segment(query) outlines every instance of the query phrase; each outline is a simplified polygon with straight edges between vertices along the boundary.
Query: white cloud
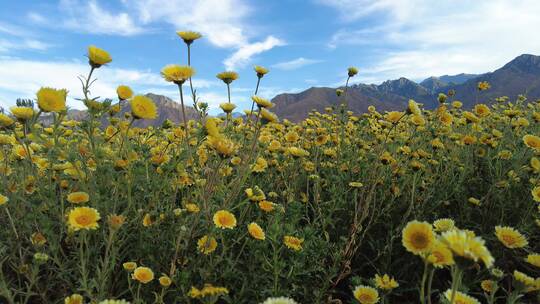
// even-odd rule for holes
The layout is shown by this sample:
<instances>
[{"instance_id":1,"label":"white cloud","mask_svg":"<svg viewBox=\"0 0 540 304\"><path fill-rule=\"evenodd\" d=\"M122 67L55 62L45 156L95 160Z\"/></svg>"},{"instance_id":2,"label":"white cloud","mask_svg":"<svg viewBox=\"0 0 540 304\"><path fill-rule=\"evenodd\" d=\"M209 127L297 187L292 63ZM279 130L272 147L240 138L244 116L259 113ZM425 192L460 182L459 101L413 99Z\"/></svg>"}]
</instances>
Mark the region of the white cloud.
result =
<instances>
[{"instance_id":1,"label":"white cloud","mask_svg":"<svg viewBox=\"0 0 540 304\"><path fill-rule=\"evenodd\" d=\"M32 50L43 51L49 49L53 45L41 41L36 38L36 34L32 32L17 26L0 22L0 53L7 53L12 51L21 50Z\"/></svg>"},{"instance_id":2,"label":"white cloud","mask_svg":"<svg viewBox=\"0 0 540 304\"><path fill-rule=\"evenodd\" d=\"M173 25L179 30L193 29L201 32L213 45L224 48L229 47L237 47L246 44L248 41L244 28L244 18L250 10L248 6L242 0L201 0L197 1L175 0L161 1L163 0L125 0L126 6L133 7L139 14L142 23L147 24L153 22L165 22Z\"/></svg>"},{"instance_id":3,"label":"white cloud","mask_svg":"<svg viewBox=\"0 0 540 304\"><path fill-rule=\"evenodd\" d=\"M7 53L16 50L29 50L27 49L42 51L49 49L52 45L42 42L38 40L30 39L24 39L18 38L17 40L11 39L0 39L0 53Z\"/></svg>"},{"instance_id":4,"label":"white cloud","mask_svg":"<svg viewBox=\"0 0 540 304\"><path fill-rule=\"evenodd\" d=\"M411 18L412 16L422 12L423 8L420 4L434 2L429 0L316 0L318 3L333 7L339 11L343 19L347 21L355 20L378 12L389 13L391 14L394 22L398 22L405 21Z\"/></svg>"},{"instance_id":5,"label":"white cloud","mask_svg":"<svg viewBox=\"0 0 540 304\"><path fill-rule=\"evenodd\" d=\"M65 14L67 18L64 21L63 26L78 31L87 33L115 35L130 36L144 32L143 28L139 27L129 14L126 12L112 13L101 7L96 0L85 1L73 0L61 0L60 4L60 8ZM35 13L34 20L39 19Z\"/></svg>"},{"instance_id":6,"label":"white cloud","mask_svg":"<svg viewBox=\"0 0 540 304\"><path fill-rule=\"evenodd\" d=\"M307 59L303 57L299 57L299 58L288 61L278 63L273 65L273 67L278 69L285 70L293 70L309 65L317 63L322 62L321 60L309 59Z\"/></svg>"},{"instance_id":7,"label":"white cloud","mask_svg":"<svg viewBox=\"0 0 540 304\"><path fill-rule=\"evenodd\" d=\"M201 32L210 43L221 48L232 48L236 50L227 58L223 62L227 70L245 66L254 56L278 46L284 45L284 41L271 35L266 37L265 41L251 42L254 32L246 32L246 28L251 28L246 22L246 18L252 9L242 0L202 0L196 1L174 0L165 1L159 0L126 0L125 5L135 7L139 14L141 20L145 25L154 22L163 21L173 25L179 30L193 29Z\"/></svg>"},{"instance_id":8,"label":"white cloud","mask_svg":"<svg viewBox=\"0 0 540 304\"><path fill-rule=\"evenodd\" d=\"M28 19L29 19L33 22L39 24L45 24L47 23L47 19L42 15L38 13L34 12L29 12L27 15Z\"/></svg>"},{"instance_id":9,"label":"white cloud","mask_svg":"<svg viewBox=\"0 0 540 304\"><path fill-rule=\"evenodd\" d=\"M224 60L224 64L228 70L232 70L238 67L242 67L246 65L250 61L252 57L256 55L269 50L277 46L281 46L285 44L283 41L273 36L269 36L263 41L249 44L245 44L239 47L237 51L232 54L231 56Z\"/></svg>"},{"instance_id":10,"label":"white cloud","mask_svg":"<svg viewBox=\"0 0 540 304\"><path fill-rule=\"evenodd\" d=\"M402 76L413 79L421 79L429 76L464 72L469 73L481 73L494 70L522 53L540 54L540 40L531 39L531 31L540 27L540 20L537 16L540 11L540 2L536 0L525 0L521 1L503 0L486 1L450 0L433 1L427 0L405 0L401 1L379 0L320 0L317 2L330 5L340 11L346 23L355 24L355 20L365 21L370 27L364 27L351 25L339 31L332 37L329 46L334 48L344 44L367 45L378 52L372 55L374 64L367 65L359 75L360 79L379 81ZM379 14L376 22L372 25L375 14Z\"/></svg>"}]
</instances>

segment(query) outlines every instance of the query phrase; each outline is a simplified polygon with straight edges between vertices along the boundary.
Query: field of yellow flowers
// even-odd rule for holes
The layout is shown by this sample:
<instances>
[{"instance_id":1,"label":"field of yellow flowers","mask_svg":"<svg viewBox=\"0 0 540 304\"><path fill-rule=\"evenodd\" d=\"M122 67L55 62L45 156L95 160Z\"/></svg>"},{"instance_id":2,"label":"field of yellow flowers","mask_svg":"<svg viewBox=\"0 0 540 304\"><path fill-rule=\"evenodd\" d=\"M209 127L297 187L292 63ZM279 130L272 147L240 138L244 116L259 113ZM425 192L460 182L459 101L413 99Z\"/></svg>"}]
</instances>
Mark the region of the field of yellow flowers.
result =
<instances>
[{"instance_id":1,"label":"field of yellow flowers","mask_svg":"<svg viewBox=\"0 0 540 304\"><path fill-rule=\"evenodd\" d=\"M191 50L200 33L178 32L186 47L188 66L168 65L162 69L163 79L178 87L183 110L189 100L200 117L177 125L167 121L162 126L137 128L134 121L155 119L159 110L150 98L134 94L128 86L118 86L118 101L101 101L90 94L95 75L106 72L112 56L93 45L88 50L89 74L80 78L88 117L83 122L66 119L66 90L43 87L37 92L35 102L24 101L0 115L0 303L262 303L267 304L322 303L448 303L452 304L497 303L539 303L540 277L540 101L498 99L491 105L479 103L471 109L463 109L452 93L439 95L439 108L428 110L411 100L406 110L381 113L375 108L357 116L347 110L347 86L336 91L344 104L323 113L313 112L301 123L282 121L270 111L273 103L256 95L269 70L255 66L253 106L243 118L231 118L230 88L239 75L229 71L217 75L228 91L230 101L221 105L226 117L209 117L206 103L199 102L192 84ZM348 81L358 73L357 68L348 68ZM478 83L479 97L490 84ZM122 106L129 105L130 113L119 115Z\"/></svg>"}]
</instances>

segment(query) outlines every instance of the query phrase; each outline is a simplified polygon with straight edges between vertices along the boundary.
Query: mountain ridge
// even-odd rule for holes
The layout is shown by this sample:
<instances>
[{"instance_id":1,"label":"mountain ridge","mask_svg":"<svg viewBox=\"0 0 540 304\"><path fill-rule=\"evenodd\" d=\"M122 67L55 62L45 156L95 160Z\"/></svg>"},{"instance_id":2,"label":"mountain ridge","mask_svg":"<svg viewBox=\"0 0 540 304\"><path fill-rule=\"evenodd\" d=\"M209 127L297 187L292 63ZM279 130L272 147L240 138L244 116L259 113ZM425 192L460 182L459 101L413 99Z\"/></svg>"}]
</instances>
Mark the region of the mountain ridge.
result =
<instances>
[{"instance_id":1,"label":"mountain ridge","mask_svg":"<svg viewBox=\"0 0 540 304\"><path fill-rule=\"evenodd\" d=\"M494 71L482 74L470 74L462 73L454 75L431 76L418 83L404 77L392 80L388 80L378 85L361 83L352 85L348 88L347 101L350 110L357 112L365 112L370 103L380 110L398 110L403 108L410 98L422 103L428 108L434 108L437 104L437 97L439 93L446 93L450 90L455 91L454 99L462 101L465 107L470 107L480 98L480 102L491 103L496 97L507 96L514 100L519 94L525 94L536 98L540 97L540 56L529 54L522 54ZM294 94L289 93L279 94L271 100L276 104L274 111L279 117L297 121L306 117L310 110L323 111L325 107L337 106L344 101L334 93L337 88L321 87L312 87L302 92ZM491 89L478 93L477 82L486 81L491 84Z\"/></svg>"}]
</instances>

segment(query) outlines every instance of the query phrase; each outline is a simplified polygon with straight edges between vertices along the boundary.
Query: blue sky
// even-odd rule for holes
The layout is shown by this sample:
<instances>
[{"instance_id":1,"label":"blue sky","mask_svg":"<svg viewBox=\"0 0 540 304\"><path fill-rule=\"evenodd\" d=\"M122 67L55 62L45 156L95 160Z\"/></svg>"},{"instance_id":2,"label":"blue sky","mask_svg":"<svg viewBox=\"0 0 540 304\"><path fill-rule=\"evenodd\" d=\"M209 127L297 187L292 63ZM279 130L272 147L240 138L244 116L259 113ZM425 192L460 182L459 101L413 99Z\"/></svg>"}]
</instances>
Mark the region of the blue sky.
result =
<instances>
[{"instance_id":1,"label":"blue sky","mask_svg":"<svg viewBox=\"0 0 540 304\"><path fill-rule=\"evenodd\" d=\"M253 65L263 65L271 70L263 80L260 95L269 98L283 92L298 92L313 86L338 86L344 82L347 67L353 65L361 70L355 82L376 83L403 76L417 81L433 75L486 72L497 68L522 53L540 54L540 41L531 36L540 26L540 0L437 0L202 0L198 1L180 0L72 0L22 1L0 0L0 106L9 107L19 97L32 98L40 86L67 88L71 98L80 97L80 87L76 76L87 72L85 53L87 46L92 44L110 51L114 61L97 72L98 81L93 91L94 96L114 97L116 85L128 84L138 93L154 92L178 100L176 88L160 78L159 71L166 63L186 64L186 47L175 34L175 30L193 30L201 32L205 37L193 44L193 65L196 69L195 84L201 98L215 108L226 99L226 87L214 77L219 72L230 69L240 72L240 79L233 84L233 102L246 109L256 81ZM70 99L70 107L81 108L80 102Z\"/></svg>"}]
</instances>

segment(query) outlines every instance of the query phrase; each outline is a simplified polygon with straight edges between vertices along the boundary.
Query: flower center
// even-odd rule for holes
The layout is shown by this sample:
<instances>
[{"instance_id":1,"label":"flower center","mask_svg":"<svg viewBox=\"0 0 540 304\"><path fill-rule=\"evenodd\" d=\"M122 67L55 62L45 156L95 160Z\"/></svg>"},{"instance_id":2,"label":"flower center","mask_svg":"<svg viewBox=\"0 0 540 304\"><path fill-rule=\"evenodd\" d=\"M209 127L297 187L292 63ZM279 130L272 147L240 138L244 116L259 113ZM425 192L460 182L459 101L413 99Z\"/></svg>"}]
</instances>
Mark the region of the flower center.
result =
<instances>
[{"instance_id":1,"label":"flower center","mask_svg":"<svg viewBox=\"0 0 540 304\"><path fill-rule=\"evenodd\" d=\"M428 240L425 234L421 233L414 233L411 238L413 243L415 247L419 248L423 248L427 247L428 241Z\"/></svg>"},{"instance_id":2,"label":"flower center","mask_svg":"<svg viewBox=\"0 0 540 304\"><path fill-rule=\"evenodd\" d=\"M85 215L81 215L77 217L76 220L77 223L83 226L89 225L91 222L91 218L89 216Z\"/></svg>"}]
</instances>

